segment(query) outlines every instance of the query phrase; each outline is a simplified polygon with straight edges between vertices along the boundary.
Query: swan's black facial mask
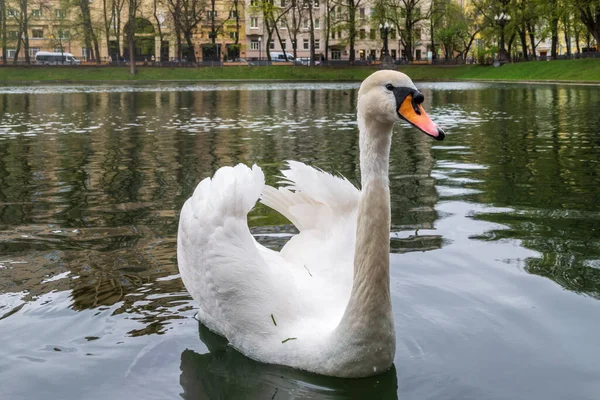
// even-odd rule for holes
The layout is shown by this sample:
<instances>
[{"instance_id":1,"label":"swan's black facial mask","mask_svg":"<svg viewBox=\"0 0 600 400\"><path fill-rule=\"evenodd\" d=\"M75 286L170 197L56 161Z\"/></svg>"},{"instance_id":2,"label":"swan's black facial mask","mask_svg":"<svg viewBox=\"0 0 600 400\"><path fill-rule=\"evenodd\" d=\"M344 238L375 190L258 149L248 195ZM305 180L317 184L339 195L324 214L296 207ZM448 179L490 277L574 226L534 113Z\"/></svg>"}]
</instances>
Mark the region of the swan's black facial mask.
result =
<instances>
[{"instance_id":1,"label":"swan's black facial mask","mask_svg":"<svg viewBox=\"0 0 600 400\"><path fill-rule=\"evenodd\" d=\"M445 136L444 131L433 122L425 112L421 105L424 100L424 96L414 88L400 87L394 87L392 90L396 100L396 106L397 112L400 118L408 122L428 135L438 140L443 140Z\"/></svg>"}]
</instances>

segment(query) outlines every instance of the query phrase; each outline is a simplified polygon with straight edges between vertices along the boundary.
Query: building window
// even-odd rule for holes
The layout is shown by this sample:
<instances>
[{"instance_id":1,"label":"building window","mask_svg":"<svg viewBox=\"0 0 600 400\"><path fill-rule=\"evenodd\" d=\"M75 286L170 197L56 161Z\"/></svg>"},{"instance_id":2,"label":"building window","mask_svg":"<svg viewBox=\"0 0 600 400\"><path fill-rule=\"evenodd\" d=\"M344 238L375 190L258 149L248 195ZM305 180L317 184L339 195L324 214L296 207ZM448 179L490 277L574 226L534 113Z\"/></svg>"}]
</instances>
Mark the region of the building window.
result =
<instances>
[{"instance_id":1,"label":"building window","mask_svg":"<svg viewBox=\"0 0 600 400\"><path fill-rule=\"evenodd\" d=\"M304 29L309 29L309 21L308 19L304 19L302 23L303 30Z\"/></svg>"},{"instance_id":2,"label":"building window","mask_svg":"<svg viewBox=\"0 0 600 400\"><path fill-rule=\"evenodd\" d=\"M10 40L14 40L18 38L17 34L19 33L16 31L9 31L8 34L8 39Z\"/></svg>"},{"instance_id":3,"label":"building window","mask_svg":"<svg viewBox=\"0 0 600 400\"><path fill-rule=\"evenodd\" d=\"M7 58L15 58L16 52L16 50L14 49L7 49Z\"/></svg>"},{"instance_id":4,"label":"building window","mask_svg":"<svg viewBox=\"0 0 600 400\"><path fill-rule=\"evenodd\" d=\"M315 50L319 50L320 48L320 39L315 39L314 42L314 46Z\"/></svg>"},{"instance_id":5,"label":"building window","mask_svg":"<svg viewBox=\"0 0 600 400\"><path fill-rule=\"evenodd\" d=\"M343 15L342 14L342 7L340 6L338 6L337 11L337 19L338 21L341 20Z\"/></svg>"},{"instance_id":6,"label":"building window","mask_svg":"<svg viewBox=\"0 0 600 400\"><path fill-rule=\"evenodd\" d=\"M32 38L35 39L41 39L44 37L42 28L33 28L32 31Z\"/></svg>"},{"instance_id":7,"label":"building window","mask_svg":"<svg viewBox=\"0 0 600 400\"><path fill-rule=\"evenodd\" d=\"M287 41L286 39L282 39L281 44L282 50L285 50L287 46L286 45Z\"/></svg>"},{"instance_id":8,"label":"building window","mask_svg":"<svg viewBox=\"0 0 600 400\"><path fill-rule=\"evenodd\" d=\"M359 8L359 18L361 19L365 19L365 8Z\"/></svg>"},{"instance_id":9,"label":"building window","mask_svg":"<svg viewBox=\"0 0 600 400\"><path fill-rule=\"evenodd\" d=\"M317 17L314 21L314 28L316 29L320 29L320 19L318 18Z\"/></svg>"},{"instance_id":10,"label":"building window","mask_svg":"<svg viewBox=\"0 0 600 400\"><path fill-rule=\"evenodd\" d=\"M31 12L31 16L35 18L37 17L41 17L42 16L42 12L41 9L33 9Z\"/></svg>"},{"instance_id":11,"label":"building window","mask_svg":"<svg viewBox=\"0 0 600 400\"><path fill-rule=\"evenodd\" d=\"M275 40L270 40L269 44L269 48L272 50L275 49Z\"/></svg>"},{"instance_id":12,"label":"building window","mask_svg":"<svg viewBox=\"0 0 600 400\"><path fill-rule=\"evenodd\" d=\"M8 9L7 11L7 15L13 17L17 17L18 15L18 11L14 9Z\"/></svg>"},{"instance_id":13,"label":"building window","mask_svg":"<svg viewBox=\"0 0 600 400\"><path fill-rule=\"evenodd\" d=\"M230 39L231 39L235 40L237 37L237 32L235 31L230 31L229 34Z\"/></svg>"},{"instance_id":14,"label":"building window","mask_svg":"<svg viewBox=\"0 0 600 400\"><path fill-rule=\"evenodd\" d=\"M66 11L64 10L56 9L55 12L56 18L61 19L67 18L66 17Z\"/></svg>"},{"instance_id":15,"label":"building window","mask_svg":"<svg viewBox=\"0 0 600 400\"><path fill-rule=\"evenodd\" d=\"M340 60L341 58L341 51L336 50L332 50L331 53L331 59L334 60Z\"/></svg>"},{"instance_id":16,"label":"building window","mask_svg":"<svg viewBox=\"0 0 600 400\"><path fill-rule=\"evenodd\" d=\"M29 49L29 53L30 57L35 57L35 56L40 50L40 48L36 48L30 47Z\"/></svg>"},{"instance_id":17,"label":"building window","mask_svg":"<svg viewBox=\"0 0 600 400\"><path fill-rule=\"evenodd\" d=\"M207 17L210 19L217 18L218 12L216 11L212 11L212 10L207 12Z\"/></svg>"},{"instance_id":18,"label":"building window","mask_svg":"<svg viewBox=\"0 0 600 400\"><path fill-rule=\"evenodd\" d=\"M390 29L389 34L389 38L392 39L396 39L396 30L394 29Z\"/></svg>"},{"instance_id":19,"label":"building window","mask_svg":"<svg viewBox=\"0 0 600 400\"><path fill-rule=\"evenodd\" d=\"M258 17L251 17L250 20L250 28L253 29L258 29Z\"/></svg>"},{"instance_id":20,"label":"building window","mask_svg":"<svg viewBox=\"0 0 600 400\"><path fill-rule=\"evenodd\" d=\"M303 39L303 49L305 50L309 50L309 39Z\"/></svg>"},{"instance_id":21,"label":"building window","mask_svg":"<svg viewBox=\"0 0 600 400\"><path fill-rule=\"evenodd\" d=\"M279 29L287 29L286 21L283 18L278 21L278 25Z\"/></svg>"},{"instance_id":22,"label":"building window","mask_svg":"<svg viewBox=\"0 0 600 400\"><path fill-rule=\"evenodd\" d=\"M361 39L365 39L366 37L366 33L365 29L360 29L359 34L359 38Z\"/></svg>"},{"instance_id":23,"label":"building window","mask_svg":"<svg viewBox=\"0 0 600 400\"><path fill-rule=\"evenodd\" d=\"M319 0L314 0L313 2L313 6L314 8L318 8L319 6Z\"/></svg>"},{"instance_id":24,"label":"building window","mask_svg":"<svg viewBox=\"0 0 600 400\"><path fill-rule=\"evenodd\" d=\"M237 12L235 10L231 10L229 13L229 18L232 19L236 19L237 17Z\"/></svg>"},{"instance_id":25,"label":"building window","mask_svg":"<svg viewBox=\"0 0 600 400\"><path fill-rule=\"evenodd\" d=\"M59 29L61 30L58 31L58 35L60 39L62 39L66 40L70 39L70 31L66 30Z\"/></svg>"},{"instance_id":26,"label":"building window","mask_svg":"<svg viewBox=\"0 0 600 400\"><path fill-rule=\"evenodd\" d=\"M259 50L259 41L257 40L251 40L250 45L250 49L253 50Z\"/></svg>"},{"instance_id":27,"label":"building window","mask_svg":"<svg viewBox=\"0 0 600 400\"><path fill-rule=\"evenodd\" d=\"M369 33L369 36L371 40L377 39L376 38L376 31L375 29L371 29Z\"/></svg>"},{"instance_id":28,"label":"building window","mask_svg":"<svg viewBox=\"0 0 600 400\"><path fill-rule=\"evenodd\" d=\"M283 7L285 7L286 3L286 0L281 0L280 2L280 6Z\"/></svg>"}]
</instances>

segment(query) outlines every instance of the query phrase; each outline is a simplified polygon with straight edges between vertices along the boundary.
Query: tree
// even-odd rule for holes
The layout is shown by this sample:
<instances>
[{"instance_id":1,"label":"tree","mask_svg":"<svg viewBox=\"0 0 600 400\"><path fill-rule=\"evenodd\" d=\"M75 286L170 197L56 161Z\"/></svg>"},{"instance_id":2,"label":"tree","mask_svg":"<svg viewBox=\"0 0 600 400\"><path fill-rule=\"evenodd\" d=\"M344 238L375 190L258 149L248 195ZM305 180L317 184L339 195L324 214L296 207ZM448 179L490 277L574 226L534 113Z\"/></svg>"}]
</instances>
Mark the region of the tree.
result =
<instances>
[{"instance_id":1,"label":"tree","mask_svg":"<svg viewBox=\"0 0 600 400\"><path fill-rule=\"evenodd\" d=\"M29 43L29 38L28 34L29 28L29 19L28 0L19 0L19 10L14 10L13 17L18 27L17 38L17 45L15 53L15 56L13 61L15 65L18 63L18 58L22 45L24 50L24 56L26 64L30 64Z\"/></svg>"},{"instance_id":2,"label":"tree","mask_svg":"<svg viewBox=\"0 0 600 400\"><path fill-rule=\"evenodd\" d=\"M217 51L217 47L216 42L218 36L224 34L223 28L232 15L233 8L238 6L236 4L232 4L228 13L223 15L219 16L218 11L216 6L218 2L215 0L210 0L210 10L208 16L210 20L211 30L209 33L212 45L212 50L214 54L214 58L217 60L219 59L219 55ZM239 33L239 26L238 31Z\"/></svg>"},{"instance_id":3,"label":"tree","mask_svg":"<svg viewBox=\"0 0 600 400\"><path fill-rule=\"evenodd\" d=\"M86 56L87 59L100 63L100 57L99 46L97 38L93 27L89 4L90 4L90 0L78 0L79 8L80 8L82 24L84 40L84 43L87 51Z\"/></svg>"},{"instance_id":4,"label":"tree","mask_svg":"<svg viewBox=\"0 0 600 400\"><path fill-rule=\"evenodd\" d=\"M287 31L291 41L292 47L292 51L294 58L297 58L297 54L298 34L301 29L304 16L304 9L298 0L292 0L290 7L287 13L282 16L281 22L285 27ZM287 59L287 54L285 58Z\"/></svg>"},{"instance_id":5,"label":"tree","mask_svg":"<svg viewBox=\"0 0 600 400\"><path fill-rule=\"evenodd\" d=\"M188 50L187 55L187 61L192 62L196 62L196 60L193 39L193 35L196 28L204 18L206 4L205 0L182 0L182 14L179 19L181 30L187 45Z\"/></svg>"},{"instance_id":6,"label":"tree","mask_svg":"<svg viewBox=\"0 0 600 400\"><path fill-rule=\"evenodd\" d=\"M49 37L52 42L52 47L60 49L60 53L64 53L67 45L68 46L72 38L70 27L71 27L71 22L66 18L70 4L68 2L63 0L58 4L58 8L55 8L50 20L50 33ZM62 63L64 63L65 59L63 55L62 59Z\"/></svg>"},{"instance_id":7,"label":"tree","mask_svg":"<svg viewBox=\"0 0 600 400\"><path fill-rule=\"evenodd\" d=\"M1 58L4 66L7 62L7 39L6 20L7 16L6 5L7 5L6 0L0 0L0 25L1 37L0 41L1 41L0 45L2 46L2 54Z\"/></svg>"},{"instance_id":8,"label":"tree","mask_svg":"<svg viewBox=\"0 0 600 400\"><path fill-rule=\"evenodd\" d=\"M126 0L103 0L103 28L105 33L107 46L107 52L113 61L119 61L121 58L121 34L122 36L121 27L122 13ZM115 45L113 46L110 39L111 35L115 37Z\"/></svg>"},{"instance_id":9,"label":"tree","mask_svg":"<svg viewBox=\"0 0 600 400\"><path fill-rule=\"evenodd\" d=\"M384 19L392 23L401 34L400 39L402 45L405 51L406 57L411 62L414 58L415 32L420 32L421 22L430 19L429 12L423 13L421 9L425 4L425 0L380 0L385 11L385 15Z\"/></svg>"},{"instance_id":10,"label":"tree","mask_svg":"<svg viewBox=\"0 0 600 400\"><path fill-rule=\"evenodd\" d=\"M443 14L438 23L438 29L436 33L436 39L441 43L444 50L445 59L448 60L453 57L465 59L476 36L480 30L476 16L470 12L464 9L454 2L446 3Z\"/></svg>"},{"instance_id":11,"label":"tree","mask_svg":"<svg viewBox=\"0 0 600 400\"><path fill-rule=\"evenodd\" d=\"M577 9L580 14L580 18L584 25L586 26L590 33L595 39L597 44L600 45L600 0L573 0Z\"/></svg>"},{"instance_id":12,"label":"tree","mask_svg":"<svg viewBox=\"0 0 600 400\"><path fill-rule=\"evenodd\" d=\"M163 61L162 58L162 49L164 38L164 34L162 30L162 25L164 22L164 17L160 12L159 14L158 0L153 0L153 14L158 31L160 47L159 45L159 54L157 57L155 54L155 59L159 61Z\"/></svg>"},{"instance_id":13,"label":"tree","mask_svg":"<svg viewBox=\"0 0 600 400\"><path fill-rule=\"evenodd\" d=\"M281 7L274 5L273 0L263 0L261 1L257 1L254 6L251 6L251 12L256 13L261 13L263 18L263 23L268 36L265 44L267 59L271 62L270 43L275 32L279 38L279 33L277 29L277 26L280 20L282 20L292 7L293 1L288 5ZM287 56L284 51L286 60Z\"/></svg>"},{"instance_id":14,"label":"tree","mask_svg":"<svg viewBox=\"0 0 600 400\"><path fill-rule=\"evenodd\" d=\"M430 38L431 42L430 46L432 54L433 59L437 58L437 53L436 44L437 34L436 29L441 25L445 15L445 11L449 4L451 0L431 0L429 14L429 20Z\"/></svg>"},{"instance_id":15,"label":"tree","mask_svg":"<svg viewBox=\"0 0 600 400\"><path fill-rule=\"evenodd\" d=\"M137 6L137 0L129 0L128 19L128 25L127 23L128 31L127 33L128 37L129 58L130 72L131 75L135 75L137 71L136 70L135 44L135 32L136 24L135 18Z\"/></svg>"},{"instance_id":16,"label":"tree","mask_svg":"<svg viewBox=\"0 0 600 400\"><path fill-rule=\"evenodd\" d=\"M177 60L181 60L182 58L181 26L180 18L182 11L182 0L165 0L167 5L168 10L171 16L172 21L175 33L176 45L176 56Z\"/></svg>"}]
</instances>

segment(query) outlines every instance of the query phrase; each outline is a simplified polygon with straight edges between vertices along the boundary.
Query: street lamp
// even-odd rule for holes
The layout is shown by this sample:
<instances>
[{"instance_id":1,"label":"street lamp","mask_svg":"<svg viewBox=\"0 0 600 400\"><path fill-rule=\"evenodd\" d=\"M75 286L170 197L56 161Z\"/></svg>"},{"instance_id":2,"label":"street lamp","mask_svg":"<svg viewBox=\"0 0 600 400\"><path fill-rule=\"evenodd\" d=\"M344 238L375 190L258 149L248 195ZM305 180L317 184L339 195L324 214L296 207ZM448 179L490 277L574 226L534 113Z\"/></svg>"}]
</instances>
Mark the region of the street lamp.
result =
<instances>
[{"instance_id":1,"label":"street lamp","mask_svg":"<svg viewBox=\"0 0 600 400\"><path fill-rule=\"evenodd\" d=\"M388 45L388 36L390 28L390 26L387 21L383 24L379 23L379 27L383 37L384 41L384 51L383 58L385 59L389 56Z\"/></svg>"},{"instance_id":2,"label":"street lamp","mask_svg":"<svg viewBox=\"0 0 600 400\"><path fill-rule=\"evenodd\" d=\"M500 48L498 56L498 61L503 62L507 62L511 60L505 48L505 44L504 31L505 25L510 21L511 17L506 13L503 12L498 15L494 16L494 20L497 22L501 29L500 44Z\"/></svg>"},{"instance_id":3,"label":"street lamp","mask_svg":"<svg viewBox=\"0 0 600 400\"><path fill-rule=\"evenodd\" d=\"M258 37L259 49L259 61L258 63L259 67L261 65L262 49L261 43L262 41L262 37Z\"/></svg>"}]
</instances>

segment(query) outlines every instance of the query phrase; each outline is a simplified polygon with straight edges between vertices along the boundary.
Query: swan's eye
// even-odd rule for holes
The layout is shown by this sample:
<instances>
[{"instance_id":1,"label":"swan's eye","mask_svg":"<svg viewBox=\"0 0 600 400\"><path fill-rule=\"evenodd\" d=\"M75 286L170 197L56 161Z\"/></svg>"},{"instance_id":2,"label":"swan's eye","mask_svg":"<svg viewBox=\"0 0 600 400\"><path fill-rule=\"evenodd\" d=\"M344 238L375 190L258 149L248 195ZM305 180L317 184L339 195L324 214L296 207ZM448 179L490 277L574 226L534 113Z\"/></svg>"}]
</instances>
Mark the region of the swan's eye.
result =
<instances>
[{"instance_id":1,"label":"swan's eye","mask_svg":"<svg viewBox=\"0 0 600 400\"><path fill-rule=\"evenodd\" d=\"M387 84L385 87L387 88L385 89L392 91L394 88L395 87L391 84Z\"/></svg>"}]
</instances>

